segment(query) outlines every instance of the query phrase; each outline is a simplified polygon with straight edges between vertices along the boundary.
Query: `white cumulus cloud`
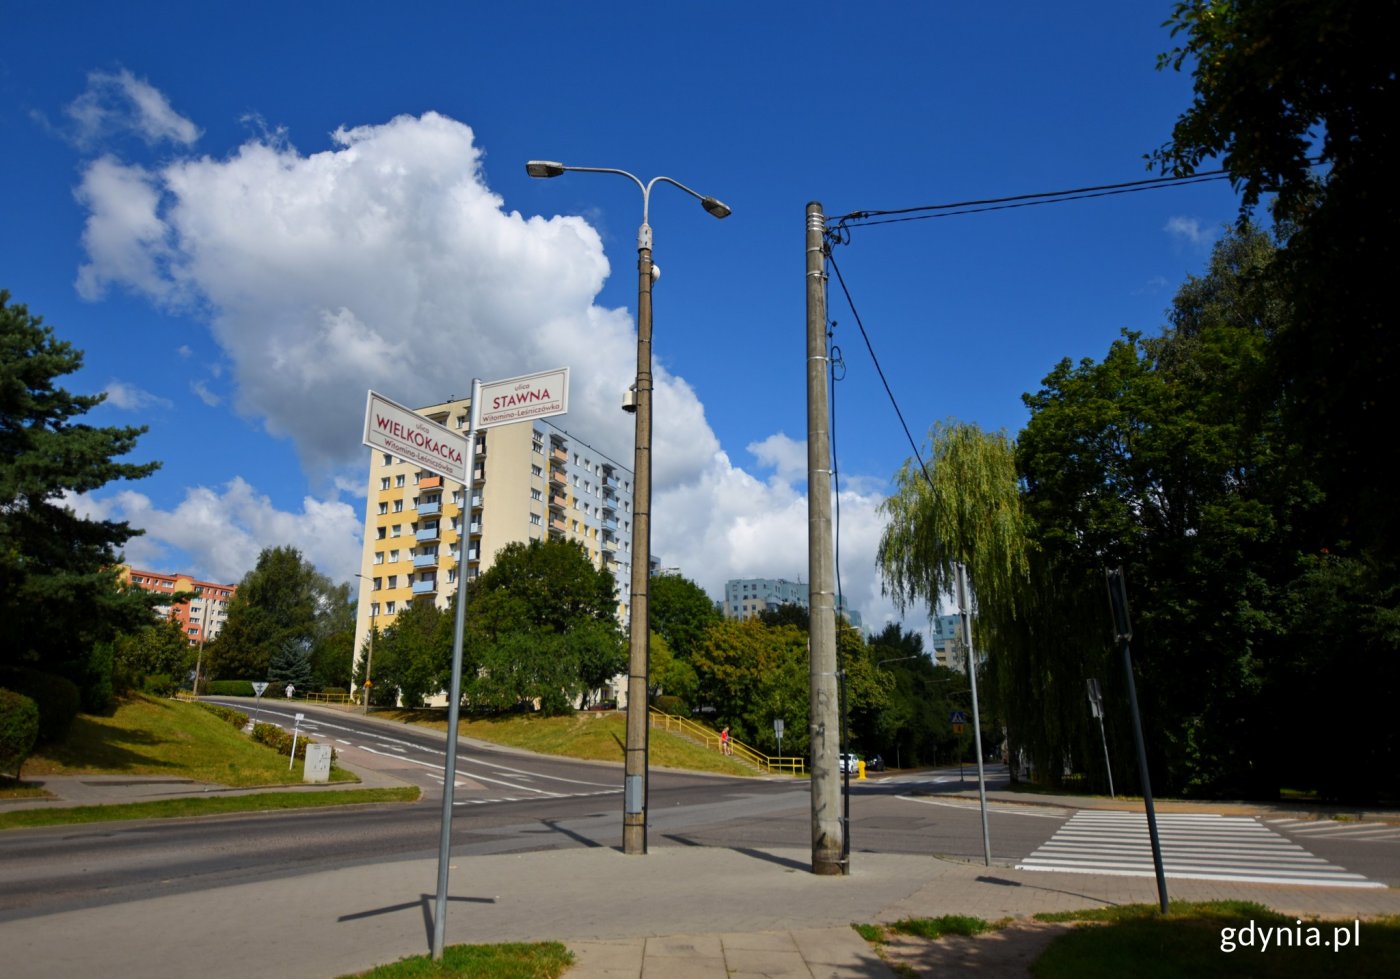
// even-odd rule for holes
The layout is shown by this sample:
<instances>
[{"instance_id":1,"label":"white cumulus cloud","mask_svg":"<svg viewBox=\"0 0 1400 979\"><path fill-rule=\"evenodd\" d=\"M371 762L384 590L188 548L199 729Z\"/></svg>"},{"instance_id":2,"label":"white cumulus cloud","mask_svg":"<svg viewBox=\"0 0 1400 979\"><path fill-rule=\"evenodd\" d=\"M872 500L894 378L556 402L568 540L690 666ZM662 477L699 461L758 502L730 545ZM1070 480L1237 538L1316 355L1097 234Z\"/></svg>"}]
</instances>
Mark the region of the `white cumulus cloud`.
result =
<instances>
[{"instance_id":1,"label":"white cumulus cloud","mask_svg":"<svg viewBox=\"0 0 1400 979\"><path fill-rule=\"evenodd\" d=\"M1185 242L1195 247L1208 247L1215 241L1215 232L1211 229L1203 226L1198 218L1183 216L1171 216L1162 229L1172 237Z\"/></svg>"},{"instance_id":2,"label":"white cumulus cloud","mask_svg":"<svg viewBox=\"0 0 1400 979\"><path fill-rule=\"evenodd\" d=\"M225 158L183 157L150 172L104 157L87 166L78 195L89 211L80 284L90 296L114 285L207 314L233 404L275 435L291 438L312 481L332 495L364 485L360 426L366 389L373 388L404 404L421 405L468 393L471 377L497 378L565 365L572 369L568 429L622 462L632 460L632 418L617 409L635 369L636 335L630 314L595 303L610 269L598 232L582 216L521 216L487 186L472 128L438 113L337 130L329 150L303 155L283 132L251 139ZM667 566L678 566L718 598L727 577L806 576L806 498L793 488L806 480L803 444L778 433L748 448L771 473L766 482L731 464L692 385L658 365L655 374L653 553ZM873 561L878 495L843 491L843 565L850 604L878 622L891 607L880 596ZM155 539L190 540L188 529L213 530L194 516L256 495L242 483L220 495L196 489L159 529L145 523ZM261 544L277 541L250 531L204 547L221 549L217 566L231 568ZM358 517L347 508L328 524L357 555ZM359 561L336 555L322 570L342 576ZM304 531L307 514L291 514L288 531ZM213 392L201 386L198 396L215 405Z\"/></svg>"},{"instance_id":3,"label":"white cumulus cloud","mask_svg":"<svg viewBox=\"0 0 1400 979\"><path fill-rule=\"evenodd\" d=\"M170 400L153 394L134 385L114 379L101 392L106 396L106 404L123 410L138 411L155 407L168 408L174 406Z\"/></svg>"},{"instance_id":4,"label":"white cumulus cloud","mask_svg":"<svg viewBox=\"0 0 1400 979\"><path fill-rule=\"evenodd\" d=\"M92 146L119 134L134 133L149 144L169 142L189 146L199 138L201 132L195 124L174 110L165 95L145 80L136 77L126 69L115 72L94 71L88 75L88 88L66 108L74 141L81 147Z\"/></svg>"},{"instance_id":5,"label":"white cumulus cloud","mask_svg":"<svg viewBox=\"0 0 1400 979\"><path fill-rule=\"evenodd\" d=\"M187 573L221 583L237 583L254 565L263 548L290 545L334 580L345 580L359 566L361 513L349 503L305 497L300 512L279 511L267 497L239 478L221 488L197 487L188 489L183 500L171 510L161 510L145 495L128 489L98 501L90 496L72 497L68 502L78 514L89 518L125 521L146 532L128 542L124 553L128 563L150 570Z\"/></svg>"}]
</instances>

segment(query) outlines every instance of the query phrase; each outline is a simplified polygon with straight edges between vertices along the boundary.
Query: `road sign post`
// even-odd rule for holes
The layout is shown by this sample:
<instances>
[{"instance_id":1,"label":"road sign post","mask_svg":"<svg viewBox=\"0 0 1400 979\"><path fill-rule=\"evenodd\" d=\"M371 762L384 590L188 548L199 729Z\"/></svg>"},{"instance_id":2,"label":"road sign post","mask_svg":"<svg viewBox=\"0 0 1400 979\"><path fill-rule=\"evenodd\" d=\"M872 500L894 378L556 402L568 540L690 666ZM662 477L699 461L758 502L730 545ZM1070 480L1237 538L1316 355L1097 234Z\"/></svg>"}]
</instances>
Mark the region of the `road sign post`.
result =
<instances>
[{"instance_id":1,"label":"road sign post","mask_svg":"<svg viewBox=\"0 0 1400 979\"><path fill-rule=\"evenodd\" d=\"M251 683L255 693L255 710L260 717L260 698L269 685L267 681L255 681Z\"/></svg>"}]
</instances>

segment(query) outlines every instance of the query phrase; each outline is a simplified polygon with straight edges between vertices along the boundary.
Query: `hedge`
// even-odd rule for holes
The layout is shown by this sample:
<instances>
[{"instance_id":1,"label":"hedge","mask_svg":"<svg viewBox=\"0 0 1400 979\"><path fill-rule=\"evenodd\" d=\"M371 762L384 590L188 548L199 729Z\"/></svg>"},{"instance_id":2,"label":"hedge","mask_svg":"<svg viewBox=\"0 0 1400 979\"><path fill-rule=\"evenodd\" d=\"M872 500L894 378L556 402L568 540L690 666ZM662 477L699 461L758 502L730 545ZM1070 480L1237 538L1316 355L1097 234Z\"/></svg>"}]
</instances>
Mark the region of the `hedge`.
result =
<instances>
[{"instance_id":1,"label":"hedge","mask_svg":"<svg viewBox=\"0 0 1400 979\"><path fill-rule=\"evenodd\" d=\"M207 683L207 694L212 695L255 697L252 681L245 680L214 680Z\"/></svg>"},{"instance_id":2,"label":"hedge","mask_svg":"<svg viewBox=\"0 0 1400 979\"><path fill-rule=\"evenodd\" d=\"M38 743L56 743L65 739L81 707L81 696L78 686L68 679L29 668L20 667L7 670L0 674L0 684L33 700L38 710L39 718Z\"/></svg>"},{"instance_id":3,"label":"hedge","mask_svg":"<svg viewBox=\"0 0 1400 979\"><path fill-rule=\"evenodd\" d=\"M13 770L15 780L19 778L22 765L34 746L39 733L39 711L33 699L0 687L0 775Z\"/></svg>"},{"instance_id":4,"label":"hedge","mask_svg":"<svg viewBox=\"0 0 1400 979\"><path fill-rule=\"evenodd\" d=\"M222 705L204 702L197 702L198 706L224 720L241 730L247 724L249 716L245 713Z\"/></svg>"},{"instance_id":5,"label":"hedge","mask_svg":"<svg viewBox=\"0 0 1400 979\"><path fill-rule=\"evenodd\" d=\"M281 754L290 754L293 738L293 733L274 724L259 722L254 725L252 737L256 741L272 747ZM317 743L300 733L296 739L296 757L304 759L307 745ZM336 753L332 748L332 761L335 761Z\"/></svg>"}]
</instances>

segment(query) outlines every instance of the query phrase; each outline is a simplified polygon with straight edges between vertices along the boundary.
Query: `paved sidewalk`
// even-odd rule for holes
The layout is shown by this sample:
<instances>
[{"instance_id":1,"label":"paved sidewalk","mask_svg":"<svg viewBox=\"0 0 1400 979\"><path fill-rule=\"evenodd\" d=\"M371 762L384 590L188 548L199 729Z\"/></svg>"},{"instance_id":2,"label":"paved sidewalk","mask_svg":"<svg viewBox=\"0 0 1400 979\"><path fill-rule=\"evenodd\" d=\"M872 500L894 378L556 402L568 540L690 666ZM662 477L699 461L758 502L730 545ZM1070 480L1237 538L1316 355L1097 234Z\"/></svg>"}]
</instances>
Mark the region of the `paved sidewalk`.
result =
<instances>
[{"instance_id":1,"label":"paved sidewalk","mask_svg":"<svg viewBox=\"0 0 1400 979\"><path fill-rule=\"evenodd\" d=\"M554 939L566 943L578 958L569 979L629 976L710 979L740 975L872 977L892 974L849 925L958 912L988 919L1124 903L1155 903L1152 879L1019 871L908 855L855 854L850 877L817 877L808 872L809 850L664 847L640 857L594 847L457 859L452 867L446 935L449 944ZM326 979L428 951L437 863L435 858L364 865L0 923L8 979L86 974L214 979L278 976ZM1290 914L1351 918L1400 913L1400 891L1289 887L1172 881L1173 899L1248 898Z\"/></svg>"}]
</instances>

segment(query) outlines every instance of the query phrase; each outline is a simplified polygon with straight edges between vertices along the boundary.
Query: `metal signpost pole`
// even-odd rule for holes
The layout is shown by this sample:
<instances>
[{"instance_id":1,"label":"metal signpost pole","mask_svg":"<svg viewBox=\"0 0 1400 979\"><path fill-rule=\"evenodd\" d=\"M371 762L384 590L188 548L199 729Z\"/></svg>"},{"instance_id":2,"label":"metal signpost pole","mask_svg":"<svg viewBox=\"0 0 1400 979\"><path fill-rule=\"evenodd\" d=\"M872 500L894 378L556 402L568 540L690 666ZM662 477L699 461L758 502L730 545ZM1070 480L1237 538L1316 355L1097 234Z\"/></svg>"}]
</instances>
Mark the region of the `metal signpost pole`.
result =
<instances>
[{"instance_id":1,"label":"metal signpost pole","mask_svg":"<svg viewBox=\"0 0 1400 979\"><path fill-rule=\"evenodd\" d=\"M466 466L458 541L459 551L457 561L458 574L451 677L449 689L448 733L444 777L432 954L434 960L441 960L445 939L445 923L449 875L451 826L453 813L463 651L463 638L467 598L468 552L470 541L471 493L474 480L476 432L476 424L479 413L481 381L473 379L467 438Z\"/></svg>"},{"instance_id":2,"label":"metal signpost pole","mask_svg":"<svg viewBox=\"0 0 1400 979\"><path fill-rule=\"evenodd\" d=\"M966 665L971 687L972 699L974 740L977 757L978 781L985 865L990 866L990 849L984 765L980 732L980 717L976 675L976 661L972 639L970 595L965 564L959 563L957 567L957 585L967 659Z\"/></svg>"},{"instance_id":3,"label":"metal signpost pole","mask_svg":"<svg viewBox=\"0 0 1400 979\"><path fill-rule=\"evenodd\" d=\"M1136 694L1130 647L1132 633L1127 602L1124 570L1121 566L1114 570L1106 572L1110 601L1114 617L1116 636L1120 644L1132 718L1150 840L1154 863L1161 914L1167 914L1169 902L1149 774L1145 744Z\"/></svg>"}]
</instances>

